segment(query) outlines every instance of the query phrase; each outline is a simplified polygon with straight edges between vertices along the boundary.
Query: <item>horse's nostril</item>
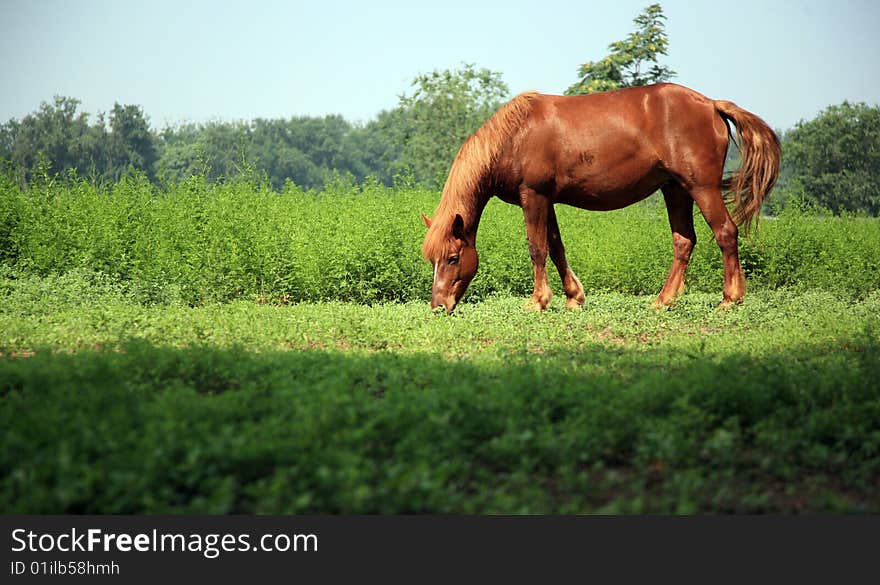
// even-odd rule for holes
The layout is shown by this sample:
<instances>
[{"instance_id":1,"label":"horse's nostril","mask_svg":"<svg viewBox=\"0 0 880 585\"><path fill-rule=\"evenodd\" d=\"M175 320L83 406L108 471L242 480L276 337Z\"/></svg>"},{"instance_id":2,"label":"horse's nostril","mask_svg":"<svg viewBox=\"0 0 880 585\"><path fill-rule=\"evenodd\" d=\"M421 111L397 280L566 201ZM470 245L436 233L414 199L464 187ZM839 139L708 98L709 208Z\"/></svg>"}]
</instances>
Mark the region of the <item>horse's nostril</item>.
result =
<instances>
[{"instance_id":1,"label":"horse's nostril","mask_svg":"<svg viewBox=\"0 0 880 585\"><path fill-rule=\"evenodd\" d=\"M441 303L436 305L432 306L432 311L435 313L445 312L446 308L444 304Z\"/></svg>"}]
</instances>

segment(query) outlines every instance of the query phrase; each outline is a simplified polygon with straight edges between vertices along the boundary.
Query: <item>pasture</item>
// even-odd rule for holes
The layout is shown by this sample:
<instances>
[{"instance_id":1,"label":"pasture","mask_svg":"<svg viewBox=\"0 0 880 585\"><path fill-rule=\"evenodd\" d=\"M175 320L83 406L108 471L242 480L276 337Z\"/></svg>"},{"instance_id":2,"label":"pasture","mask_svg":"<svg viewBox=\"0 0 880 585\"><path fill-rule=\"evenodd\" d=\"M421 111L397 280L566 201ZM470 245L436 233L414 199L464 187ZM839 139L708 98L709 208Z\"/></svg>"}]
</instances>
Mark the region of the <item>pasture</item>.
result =
<instances>
[{"instance_id":1,"label":"pasture","mask_svg":"<svg viewBox=\"0 0 880 585\"><path fill-rule=\"evenodd\" d=\"M214 186L197 178L159 190L139 178L99 187L84 181L46 182L23 192L8 181L0 183L0 486L0 510L9 513L626 513L880 512L880 221L858 217L832 217L794 209L763 223L755 241L740 244L749 290L743 304L721 312L721 257L701 217L685 294L670 311L649 308L669 268L671 245L663 202L650 201L618 212L594 213L559 207L559 222L570 260L588 294L583 311L566 311L558 278L550 278L556 296L544 314L522 310L533 281L520 209L493 200L478 232L481 269L454 316L429 312L431 269L419 256L424 230L418 212L432 213L440 194L411 186L333 185L319 195L289 185L280 193L245 179Z\"/></svg>"}]
</instances>

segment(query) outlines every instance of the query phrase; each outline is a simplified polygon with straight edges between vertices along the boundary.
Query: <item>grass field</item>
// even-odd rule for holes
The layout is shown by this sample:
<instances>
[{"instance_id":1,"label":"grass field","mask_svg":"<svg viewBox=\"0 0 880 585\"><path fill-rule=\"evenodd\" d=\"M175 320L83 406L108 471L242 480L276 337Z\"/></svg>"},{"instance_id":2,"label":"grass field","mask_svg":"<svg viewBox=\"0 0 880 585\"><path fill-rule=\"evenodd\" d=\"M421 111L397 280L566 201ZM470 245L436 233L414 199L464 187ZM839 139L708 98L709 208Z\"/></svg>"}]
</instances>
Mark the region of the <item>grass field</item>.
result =
<instances>
[{"instance_id":1,"label":"grass field","mask_svg":"<svg viewBox=\"0 0 880 585\"><path fill-rule=\"evenodd\" d=\"M83 183L22 192L6 184L0 210L4 262L0 269L0 510L7 513L311 513L880 512L880 222L791 214L766 222L756 242L742 245L750 292L743 304L720 312L720 254L702 224L688 291L671 311L648 308L667 271L671 250L663 210L648 205L603 215L560 209L563 236L589 296L582 312L565 311L559 288L549 311L538 314L521 309L531 285L520 211L500 204L490 206L480 231L481 268L470 295L452 317L429 312L430 267L419 260L418 210L431 211L436 193L370 189L316 195L295 191L278 194L243 185L209 186L197 182L160 194L135 181L101 190Z\"/></svg>"}]
</instances>

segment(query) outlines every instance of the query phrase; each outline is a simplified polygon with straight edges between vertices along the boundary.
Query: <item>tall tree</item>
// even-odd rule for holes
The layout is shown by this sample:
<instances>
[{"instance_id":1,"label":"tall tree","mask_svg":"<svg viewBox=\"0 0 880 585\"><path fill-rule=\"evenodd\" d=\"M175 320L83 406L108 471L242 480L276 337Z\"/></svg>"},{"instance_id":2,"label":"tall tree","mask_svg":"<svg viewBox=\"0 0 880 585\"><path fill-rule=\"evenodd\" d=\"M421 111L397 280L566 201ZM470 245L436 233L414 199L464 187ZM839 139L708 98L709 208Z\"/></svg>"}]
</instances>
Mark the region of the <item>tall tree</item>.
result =
<instances>
[{"instance_id":1,"label":"tall tree","mask_svg":"<svg viewBox=\"0 0 880 585\"><path fill-rule=\"evenodd\" d=\"M578 71L579 80L565 91L565 95L579 95L606 91L626 87L641 86L666 81L675 76L675 72L668 67L658 63L659 55L667 55L668 41L665 29L666 18L660 4L652 4L646 8L633 21L638 28L625 39L611 43L608 47L610 54L599 61L589 61L581 65Z\"/></svg>"},{"instance_id":2,"label":"tall tree","mask_svg":"<svg viewBox=\"0 0 880 585\"><path fill-rule=\"evenodd\" d=\"M391 136L402 144L398 166L411 169L416 179L429 184L438 185L442 183L458 150L467 137L472 133L498 108L509 93L508 86L502 81L501 74L484 68L479 70L473 64L465 64L461 69L437 71L420 75L413 81L413 94L399 96L399 104L394 116L389 119Z\"/></svg>"},{"instance_id":3,"label":"tall tree","mask_svg":"<svg viewBox=\"0 0 880 585\"><path fill-rule=\"evenodd\" d=\"M122 105L115 103L110 115L110 155L112 168L111 172L116 178L129 167L145 171L150 178L154 178L154 166L158 158L158 153L154 136L150 130L148 122L141 107L136 105Z\"/></svg>"},{"instance_id":4,"label":"tall tree","mask_svg":"<svg viewBox=\"0 0 880 585\"><path fill-rule=\"evenodd\" d=\"M783 136L783 165L784 171L781 188L788 194L798 194L836 213L843 211L861 211L880 216L880 106L869 106L863 103L831 105L810 122L801 121Z\"/></svg>"}]
</instances>

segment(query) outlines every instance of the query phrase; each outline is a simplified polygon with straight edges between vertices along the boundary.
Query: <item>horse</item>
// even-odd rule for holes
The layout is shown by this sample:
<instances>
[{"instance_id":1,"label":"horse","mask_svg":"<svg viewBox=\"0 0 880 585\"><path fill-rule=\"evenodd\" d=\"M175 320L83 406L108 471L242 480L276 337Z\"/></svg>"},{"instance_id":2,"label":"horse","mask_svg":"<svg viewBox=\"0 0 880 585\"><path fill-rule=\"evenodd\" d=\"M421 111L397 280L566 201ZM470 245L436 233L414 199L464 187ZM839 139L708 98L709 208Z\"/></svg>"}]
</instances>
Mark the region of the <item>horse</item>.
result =
<instances>
[{"instance_id":1,"label":"horse","mask_svg":"<svg viewBox=\"0 0 880 585\"><path fill-rule=\"evenodd\" d=\"M738 257L739 227L748 234L778 176L781 150L777 135L761 118L729 101L714 100L678 84L663 83L579 96L563 96L526 92L505 103L463 143L453 162L432 220L421 214L428 229L421 251L434 270L430 307L452 313L479 268L476 239L481 214L492 195L522 208L534 274L534 291L526 306L543 311L553 296L545 274L548 253L560 274L568 308L578 309L585 303L584 287L567 262L554 207L558 203L589 210L607 211L631 205L659 190L663 193L672 234L673 258L669 274L652 306L667 307L683 292L686 268L696 241L693 219L694 202L709 226L722 253L724 273L722 306L740 302L745 294L745 279ZM730 123L736 127L742 164L734 174L723 178L725 157L732 134Z\"/></svg>"}]
</instances>

